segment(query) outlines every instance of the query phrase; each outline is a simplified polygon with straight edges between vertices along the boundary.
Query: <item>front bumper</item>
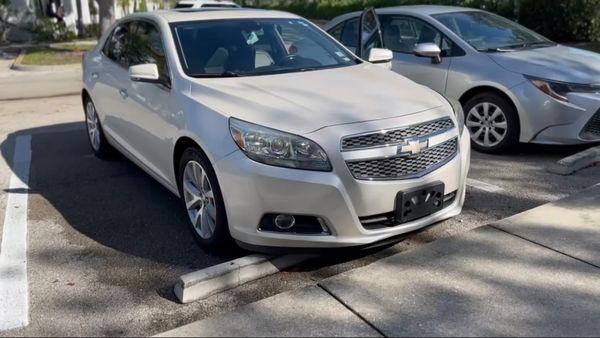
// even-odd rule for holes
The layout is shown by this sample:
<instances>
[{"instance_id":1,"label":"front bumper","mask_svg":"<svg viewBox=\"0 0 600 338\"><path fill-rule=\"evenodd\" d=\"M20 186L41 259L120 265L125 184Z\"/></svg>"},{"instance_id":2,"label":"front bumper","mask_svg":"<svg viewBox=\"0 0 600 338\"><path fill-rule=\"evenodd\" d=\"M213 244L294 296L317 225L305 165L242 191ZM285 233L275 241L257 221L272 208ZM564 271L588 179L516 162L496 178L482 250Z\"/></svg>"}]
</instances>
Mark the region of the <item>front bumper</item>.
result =
<instances>
[{"instance_id":1,"label":"front bumper","mask_svg":"<svg viewBox=\"0 0 600 338\"><path fill-rule=\"evenodd\" d=\"M470 152L470 141L467 131L460 137L457 155L442 166L420 178L384 181L368 181L356 180L351 174L339 151L340 137L366 130L375 130L393 125L407 125L414 121L415 115L379 121L340 126L331 127L306 135L321 145L327 152L333 167L333 172L320 172L273 167L252 161L241 152L237 151L216 163L215 167L223 195L231 234L238 241L255 246L307 248L330 248L366 245L421 228L460 213L464 201L466 176L469 168ZM373 230L366 230L358 218L392 212L395 208L396 193L429 184L433 182L444 182L446 194L456 191L456 197L451 204L434 214L400 225ZM261 219L267 213L282 213L300 215L316 216L324 220L331 235L308 235L270 232L257 230ZM419 113L419 120L431 120L441 116L441 110ZM458 134L455 127L453 132Z\"/></svg>"},{"instance_id":2,"label":"front bumper","mask_svg":"<svg viewBox=\"0 0 600 338\"><path fill-rule=\"evenodd\" d=\"M517 98L521 125L521 134L520 141L545 144L577 144L595 142L600 142L600 136L594 137L584 132L589 122L593 119L595 114L600 114L600 94L592 93L568 93L569 102L559 101L547 95L527 81L510 89Z\"/></svg>"}]
</instances>

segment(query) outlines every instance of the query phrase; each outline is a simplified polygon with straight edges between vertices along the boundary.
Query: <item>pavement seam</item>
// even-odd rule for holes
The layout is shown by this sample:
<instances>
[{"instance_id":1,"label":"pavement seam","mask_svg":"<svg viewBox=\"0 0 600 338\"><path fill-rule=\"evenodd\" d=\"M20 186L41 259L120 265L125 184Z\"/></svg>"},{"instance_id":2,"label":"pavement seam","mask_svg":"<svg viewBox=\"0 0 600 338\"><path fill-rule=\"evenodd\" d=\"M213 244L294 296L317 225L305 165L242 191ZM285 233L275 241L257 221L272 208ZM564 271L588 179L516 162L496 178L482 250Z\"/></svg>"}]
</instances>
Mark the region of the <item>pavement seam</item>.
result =
<instances>
[{"instance_id":1,"label":"pavement seam","mask_svg":"<svg viewBox=\"0 0 600 338\"><path fill-rule=\"evenodd\" d=\"M568 257L578 261L596 268L600 269L600 266L594 265L596 264L591 263L579 258L558 250L550 247L541 243L535 241L524 237L520 235L510 232L497 226L493 224L489 224L488 226L495 229L524 240L533 244L535 244L542 247L557 253Z\"/></svg>"},{"instance_id":2,"label":"pavement seam","mask_svg":"<svg viewBox=\"0 0 600 338\"><path fill-rule=\"evenodd\" d=\"M385 334L379 329L371 323L364 317L359 313L352 308L346 303L341 299L331 292L324 286L319 283L316 285L332 297L338 302L346 308L364 322L382 337L387 337L387 335Z\"/></svg>"}]
</instances>

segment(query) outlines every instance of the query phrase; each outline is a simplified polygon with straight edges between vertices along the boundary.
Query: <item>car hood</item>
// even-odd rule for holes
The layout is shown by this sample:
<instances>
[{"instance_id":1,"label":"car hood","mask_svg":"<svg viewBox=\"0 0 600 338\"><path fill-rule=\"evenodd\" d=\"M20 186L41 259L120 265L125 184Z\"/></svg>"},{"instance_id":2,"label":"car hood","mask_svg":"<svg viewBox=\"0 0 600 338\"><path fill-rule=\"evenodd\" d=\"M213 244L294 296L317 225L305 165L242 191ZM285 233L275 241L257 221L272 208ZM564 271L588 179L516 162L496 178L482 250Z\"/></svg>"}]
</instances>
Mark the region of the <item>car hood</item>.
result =
<instances>
[{"instance_id":1,"label":"car hood","mask_svg":"<svg viewBox=\"0 0 600 338\"><path fill-rule=\"evenodd\" d=\"M488 54L492 59L502 67L510 71L542 78L544 79L575 83L587 84L600 82L600 54L566 46L559 45L551 47L500 53Z\"/></svg>"},{"instance_id":2,"label":"car hood","mask_svg":"<svg viewBox=\"0 0 600 338\"><path fill-rule=\"evenodd\" d=\"M436 93L386 69L369 64L362 64L354 66L283 74L229 78L195 78L191 88L191 94L198 102L222 114L265 126L297 134L305 134L328 126L396 117L423 111L438 107L444 104L443 99Z\"/></svg>"}]
</instances>

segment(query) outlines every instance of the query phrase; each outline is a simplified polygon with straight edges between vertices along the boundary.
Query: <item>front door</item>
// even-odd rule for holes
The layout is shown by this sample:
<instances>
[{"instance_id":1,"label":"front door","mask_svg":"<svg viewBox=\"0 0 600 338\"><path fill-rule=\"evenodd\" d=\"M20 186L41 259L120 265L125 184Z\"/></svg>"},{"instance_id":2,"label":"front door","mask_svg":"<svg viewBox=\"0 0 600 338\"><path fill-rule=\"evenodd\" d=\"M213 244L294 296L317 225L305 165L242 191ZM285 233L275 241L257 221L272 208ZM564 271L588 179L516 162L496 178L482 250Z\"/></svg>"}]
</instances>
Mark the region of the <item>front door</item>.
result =
<instances>
[{"instance_id":1,"label":"front door","mask_svg":"<svg viewBox=\"0 0 600 338\"><path fill-rule=\"evenodd\" d=\"M433 26L419 19L413 17L400 15L382 15L380 16L384 47L393 51L394 55L394 59L392 65L392 70L409 78L418 83L422 84L435 90L440 93L445 93L448 73L452 58L449 57L453 51L452 42ZM416 45L423 43L433 43L438 45L442 51L442 57L439 63L428 57L420 57L413 54L413 51Z\"/></svg>"}]
</instances>

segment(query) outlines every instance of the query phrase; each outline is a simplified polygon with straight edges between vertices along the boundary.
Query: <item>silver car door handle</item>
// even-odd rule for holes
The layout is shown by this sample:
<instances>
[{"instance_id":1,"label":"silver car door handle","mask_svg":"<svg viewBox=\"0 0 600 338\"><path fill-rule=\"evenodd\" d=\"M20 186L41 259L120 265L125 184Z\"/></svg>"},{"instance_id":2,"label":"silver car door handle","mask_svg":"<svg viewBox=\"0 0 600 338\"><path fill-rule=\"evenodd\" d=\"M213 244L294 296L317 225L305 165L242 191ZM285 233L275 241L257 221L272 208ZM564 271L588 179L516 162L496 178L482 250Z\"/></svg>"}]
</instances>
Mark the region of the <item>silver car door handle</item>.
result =
<instances>
[{"instance_id":1,"label":"silver car door handle","mask_svg":"<svg viewBox=\"0 0 600 338\"><path fill-rule=\"evenodd\" d=\"M97 79L99 76L99 74L95 72L92 72L91 75L92 79Z\"/></svg>"},{"instance_id":2,"label":"silver car door handle","mask_svg":"<svg viewBox=\"0 0 600 338\"><path fill-rule=\"evenodd\" d=\"M126 99L128 96L127 90L125 89L120 89L119 92L123 99Z\"/></svg>"}]
</instances>

